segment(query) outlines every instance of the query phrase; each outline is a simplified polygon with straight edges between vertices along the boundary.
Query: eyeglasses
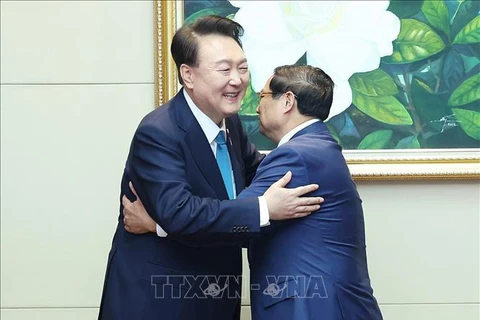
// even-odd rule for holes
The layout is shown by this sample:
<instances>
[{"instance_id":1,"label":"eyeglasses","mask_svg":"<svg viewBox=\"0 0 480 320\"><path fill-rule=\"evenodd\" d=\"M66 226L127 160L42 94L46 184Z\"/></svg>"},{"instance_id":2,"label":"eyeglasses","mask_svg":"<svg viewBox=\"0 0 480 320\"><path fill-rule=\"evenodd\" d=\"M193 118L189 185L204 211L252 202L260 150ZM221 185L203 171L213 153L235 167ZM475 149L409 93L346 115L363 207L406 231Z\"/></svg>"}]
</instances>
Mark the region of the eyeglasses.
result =
<instances>
[{"instance_id":1,"label":"eyeglasses","mask_svg":"<svg viewBox=\"0 0 480 320\"><path fill-rule=\"evenodd\" d=\"M270 95L276 94L280 94L282 93L274 92L265 92L261 91L256 93L258 98L258 100L261 100L265 95L272 94Z\"/></svg>"},{"instance_id":2,"label":"eyeglasses","mask_svg":"<svg viewBox=\"0 0 480 320\"><path fill-rule=\"evenodd\" d=\"M283 94L285 93L277 92L265 92L261 91L256 93L259 101L260 100L264 97L264 96L269 94L272 95L279 94ZM297 96L293 93L292 93L295 98L296 100L297 98Z\"/></svg>"}]
</instances>

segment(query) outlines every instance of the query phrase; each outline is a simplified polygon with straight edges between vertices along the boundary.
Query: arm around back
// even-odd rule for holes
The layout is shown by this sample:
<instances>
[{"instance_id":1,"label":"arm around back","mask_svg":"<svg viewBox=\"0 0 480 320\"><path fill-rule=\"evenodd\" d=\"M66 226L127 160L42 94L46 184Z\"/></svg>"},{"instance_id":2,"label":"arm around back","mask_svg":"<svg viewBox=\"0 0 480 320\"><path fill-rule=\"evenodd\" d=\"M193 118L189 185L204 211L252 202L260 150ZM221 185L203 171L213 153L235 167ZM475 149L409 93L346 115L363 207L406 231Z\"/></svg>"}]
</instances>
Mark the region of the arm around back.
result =
<instances>
[{"instance_id":1,"label":"arm around back","mask_svg":"<svg viewBox=\"0 0 480 320\"><path fill-rule=\"evenodd\" d=\"M173 137L162 130L156 125L145 124L140 126L135 135L132 147L131 172L131 180L150 215L170 236L191 238L211 236L217 238L223 235L227 238L238 230L238 226L247 226L250 232L259 232L259 210L257 198L245 198L237 200L223 201L210 197L201 197L193 194L194 188L198 189L203 186L206 190L211 189L214 196L213 187L208 184L207 180L197 179L193 180L188 174L195 170L196 177L200 177L195 163L191 158L188 148L183 143L182 137ZM235 234L235 239L240 235Z\"/></svg>"}]
</instances>

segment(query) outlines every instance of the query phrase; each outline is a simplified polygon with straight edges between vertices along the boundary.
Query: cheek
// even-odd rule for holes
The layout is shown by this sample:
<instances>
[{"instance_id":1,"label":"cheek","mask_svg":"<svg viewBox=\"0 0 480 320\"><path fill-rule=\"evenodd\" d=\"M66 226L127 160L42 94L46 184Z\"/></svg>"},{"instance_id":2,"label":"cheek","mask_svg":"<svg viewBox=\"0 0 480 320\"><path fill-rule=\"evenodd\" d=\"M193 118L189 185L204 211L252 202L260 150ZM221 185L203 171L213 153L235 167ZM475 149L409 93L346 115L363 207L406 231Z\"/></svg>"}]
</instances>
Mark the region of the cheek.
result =
<instances>
[{"instance_id":1,"label":"cheek","mask_svg":"<svg viewBox=\"0 0 480 320\"><path fill-rule=\"evenodd\" d=\"M265 109L264 105L260 103L258 107L257 108L259 114L263 115L265 111Z\"/></svg>"}]
</instances>

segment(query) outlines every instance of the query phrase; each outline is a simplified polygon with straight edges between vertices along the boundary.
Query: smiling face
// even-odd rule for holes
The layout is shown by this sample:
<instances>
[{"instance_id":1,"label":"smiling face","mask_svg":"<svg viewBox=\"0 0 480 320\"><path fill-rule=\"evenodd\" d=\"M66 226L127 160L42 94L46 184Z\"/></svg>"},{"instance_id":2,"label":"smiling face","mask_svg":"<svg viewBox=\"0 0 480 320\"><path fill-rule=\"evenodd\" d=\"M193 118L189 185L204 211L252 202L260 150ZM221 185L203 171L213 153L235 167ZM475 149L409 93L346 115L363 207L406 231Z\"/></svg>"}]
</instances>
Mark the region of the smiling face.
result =
<instances>
[{"instance_id":1,"label":"smiling face","mask_svg":"<svg viewBox=\"0 0 480 320\"><path fill-rule=\"evenodd\" d=\"M232 38L221 35L208 35L197 38L199 42L198 61L198 66L190 66L182 65L181 70L184 81L184 86L194 102L204 113L216 123L220 124L223 119L232 115L236 114L239 110L249 82L249 74L248 65L243 50Z\"/></svg>"}]
</instances>

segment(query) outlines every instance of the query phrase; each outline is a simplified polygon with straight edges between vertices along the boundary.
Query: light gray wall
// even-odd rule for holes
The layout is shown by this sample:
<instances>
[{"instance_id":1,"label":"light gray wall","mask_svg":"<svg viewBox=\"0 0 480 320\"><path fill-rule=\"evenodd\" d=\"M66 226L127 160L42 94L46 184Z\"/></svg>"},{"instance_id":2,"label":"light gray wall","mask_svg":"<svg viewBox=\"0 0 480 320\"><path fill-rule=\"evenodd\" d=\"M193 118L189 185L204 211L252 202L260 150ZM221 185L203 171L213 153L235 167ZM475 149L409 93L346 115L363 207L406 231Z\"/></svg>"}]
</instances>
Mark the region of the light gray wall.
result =
<instances>
[{"instance_id":1,"label":"light gray wall","mask_svg":"<svg viewBox=\"0 0 480 320\"><path fill-rule=\"evenodd\" d=\"M118 215L120 179L132 134L143 115L154 108L153 47L153 1L20 1L1 1L1 297L1 319L6 320L35 319L45 320L76 319L96 319L107 256ZM479 318L479 247L480 187L478 181L405 181L401 182L358 182L358 188L364 200L367 235L367 246L372 283L386 320L445 320L450 319L475 320ZM243 317L249 319L247 305ZM248 304L248 293L243 303Z\"/></svg>"}]
</instances>

